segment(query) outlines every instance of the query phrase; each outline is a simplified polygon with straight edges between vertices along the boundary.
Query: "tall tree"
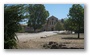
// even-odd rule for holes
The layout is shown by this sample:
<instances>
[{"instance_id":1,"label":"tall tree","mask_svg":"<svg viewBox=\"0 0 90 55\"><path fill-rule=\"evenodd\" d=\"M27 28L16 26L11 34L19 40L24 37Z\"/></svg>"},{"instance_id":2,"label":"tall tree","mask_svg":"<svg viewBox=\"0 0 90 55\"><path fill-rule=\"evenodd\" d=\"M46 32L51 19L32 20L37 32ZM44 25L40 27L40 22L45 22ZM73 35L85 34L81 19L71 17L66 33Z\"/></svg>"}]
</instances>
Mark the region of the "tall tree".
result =
<instances>
[{"instance_id":1,"label":"tall tree","mask_svg":"<svg viewBox=\"0 0 90 55\"><path fill-rule=\"evenodd\" d=\"M29 12L30 16L29 17L28 26L33 27L34 31L37 29L41 28L43 24L45 24L46 19L49 15L49 12L45 9L44 5L40 4L33 4L31 5L30 3L29 8Z\"/></svg>"},{"instance_id":2,"label":"tall tree","mask_svg":"<svg viewBox=\"0 0 90 55\"><path fill-rule=\"evenodd\" d=\"M84 29L84 8L79 4L73 4L69 11L69 16L71 21L73 25L78 31L78 38L80 38L80 34L79 36L80 32L80 30L83 26Z\"/></svg>"},{"instance_id":3,"label":"tall tree","mask_svg":"<svg viewBox=\"0 0 90 55\"><path fill-rule=\"evenodd\" d=\"M6 49L10 49L14 47L16 47L16 39L17 41L16 36L15 32L16 32L20 29L20 25L19 22L23 17L22 13L22 9L23 5L18 5L12 4L14 5L11 4L7 5L6 3L4 6L4 48Z\"/></svg>"}]
</instances>

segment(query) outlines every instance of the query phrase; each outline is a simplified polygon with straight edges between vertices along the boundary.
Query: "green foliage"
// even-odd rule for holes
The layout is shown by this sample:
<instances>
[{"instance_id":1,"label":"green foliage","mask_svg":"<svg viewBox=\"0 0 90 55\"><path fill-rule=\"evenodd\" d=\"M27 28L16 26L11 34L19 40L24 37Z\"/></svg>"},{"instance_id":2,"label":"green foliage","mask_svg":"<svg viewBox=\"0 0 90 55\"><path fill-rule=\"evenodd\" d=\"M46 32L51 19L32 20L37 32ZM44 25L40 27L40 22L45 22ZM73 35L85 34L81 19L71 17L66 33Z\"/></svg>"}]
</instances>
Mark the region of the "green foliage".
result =
<instances>
[{"instance_id":1,"label":"green foliage","mask_svg":"<svg viewBox=\"0 0 90 55\"><path fill-rule=\"evenodd\" d=\"M45 9L44 5L40 4L35 4L31 5L30 3L29 8L29 17L28 26L33 27L35 32L36 29L40 29L41 28L43 24L45 24L46 19L49 15L49 12Z\"/></svg>"},{"instance_id":2,"label":"green foliage","mask_svg":"<svg viewBox=\"0 0 90 55\"><path fill-rule=\"evenodd\" d=\"M71 19L69 18L67 18L64 22L64 26L65 30L72 30L70 31L75 30L76 30L75 25Z\"/></svg>"},{"instance_id":3,"label":"green foliage","mask_svg":"<svg viewBox=\"0 0 90 55\"><path fill-rule=\"evenodd\" d=\"M20 29L20 25L19 22L23 17L21 11L22 13L22 6L24 5L8 5L10 6L4 5L4 48L7 49L11 49L16 47L16 43L17 37L15 33L16 32Z\"/></svg>"},{"instance_id":4,"label":"green foliage","mask_svg":"<svg viewBox=\"0 0 90 55\"><path fill-rule=\"evenodd\" d=\"M70 30L71 29L70 26L70 20L69 19L65 19L64 24L65 31L66 30Z\"/></svg>"},{"instance_id":5,"label":"green foliage","mask_svg":"<svg viewBox=\"0 0 90 55\"><path fill-rule=\"evenodd\" d=\"M57 22L55 26L55 30L61 31L59 30L64 30L64 26L63 23L59 22Z\"/></svg>"},{"instance_id":6,"label":"green foliage","mask_svg":"<svg viewBox=\"0 0 90 55\"><path fill-rule=\"evenodd\" d=\"M19 33L24 33L25 31L25 29L22 25L18 32Z\"/></svg>"},{"instance_id":7,"label":"green foliage","mask_svg":"<svg viewBox=\"0 0 90 55\"><path fill-rule=\"evenodd\" d=\"M84 8L79 4L73 4L69 11L69 18L71 22L71 27L75 27L72 29L78 30L78 39L79 37L79 33L81 28L83 28L84 31Z\"/></svg>"},{"instance_id":8,"label":"green foliage","mask_svg":"<svg viewBox=\"0 0 90 55\"><path fill-rule=\"evenodd\" d=\"M74 22L72 23L76 23L76 26L80 24L82 27L84 23L84 9L81 5L77 4L75 4L71 7L73 8L70 8L69 13L70 19Z\"/></svg>"}]
</instances>

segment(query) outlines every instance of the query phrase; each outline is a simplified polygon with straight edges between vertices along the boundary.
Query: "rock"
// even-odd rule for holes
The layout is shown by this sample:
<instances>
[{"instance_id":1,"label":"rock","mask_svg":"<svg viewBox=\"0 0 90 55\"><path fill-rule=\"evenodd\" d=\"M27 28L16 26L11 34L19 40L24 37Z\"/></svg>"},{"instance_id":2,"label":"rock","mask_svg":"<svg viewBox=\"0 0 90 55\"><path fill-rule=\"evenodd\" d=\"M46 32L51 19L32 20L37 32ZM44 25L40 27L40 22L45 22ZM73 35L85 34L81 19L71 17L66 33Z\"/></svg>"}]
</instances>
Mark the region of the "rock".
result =
<instances>
[{"instance_id":1,"label":"rock","mask_svg":"<svg viewBox=\"0 0 90 55\"><path fill-rule=\"evenodd\" d=\"M56 42L51 41L48 43L43 45L44 48L47 49L67 49L66 45L64 44L59 44Z\"/></svg>"},{"instance_id":2,"label":"rock","mask_svg":"<svg viewBox=\"0 0 90 55\"><path fill-rule=\"evenodd\" d=\"M42 38L47 38L45 37L39 37Z\"/></svg>"},{"instance_id":3,"label":"rock","mask_svg":"<svg viewBox=\"0 0 90 55\"><path fill-rule=\"evenodd\" d=\"M57 45L53 45L52 44L51 49L58 49L58 46Z\"/></svg>"},{"instance_id":4,"label":"rock","mask_svg":"<svg viewBox=\"0 0 90 55\"><path fill-rule=\"evenodd\" d=\"M58 43L56 42L52 43L55 45L58 45Z\"/></svg>"},{"instance_id":5,"label":"rock","mask_svg":"<svg viewBox=\"0 0 90 55\"><path fill-rule=\"evenodd\" d=\"M51 45L55 42L49 42L48 46L49 45Z\"/></svg>"}]
</instances>

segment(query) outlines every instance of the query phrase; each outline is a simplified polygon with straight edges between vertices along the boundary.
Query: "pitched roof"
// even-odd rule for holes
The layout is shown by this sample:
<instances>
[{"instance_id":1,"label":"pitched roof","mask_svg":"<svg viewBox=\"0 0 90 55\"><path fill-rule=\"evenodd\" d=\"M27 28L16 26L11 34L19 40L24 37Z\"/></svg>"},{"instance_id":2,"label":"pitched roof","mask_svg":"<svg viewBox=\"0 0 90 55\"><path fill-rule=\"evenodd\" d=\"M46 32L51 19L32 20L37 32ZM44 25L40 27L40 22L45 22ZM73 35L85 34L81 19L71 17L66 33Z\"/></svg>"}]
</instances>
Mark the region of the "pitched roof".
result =
<instances>
[{"instance_id":1,"label":"pitched roof","mask_svg":"<svg viewBox=\"0 0 90 55\"><path fill-rule=\"evenodd\" d=\"M58 19L58 18L52 15L52 17L51 15L48 19L54 18Z\"/></svg>"}]
</instances>

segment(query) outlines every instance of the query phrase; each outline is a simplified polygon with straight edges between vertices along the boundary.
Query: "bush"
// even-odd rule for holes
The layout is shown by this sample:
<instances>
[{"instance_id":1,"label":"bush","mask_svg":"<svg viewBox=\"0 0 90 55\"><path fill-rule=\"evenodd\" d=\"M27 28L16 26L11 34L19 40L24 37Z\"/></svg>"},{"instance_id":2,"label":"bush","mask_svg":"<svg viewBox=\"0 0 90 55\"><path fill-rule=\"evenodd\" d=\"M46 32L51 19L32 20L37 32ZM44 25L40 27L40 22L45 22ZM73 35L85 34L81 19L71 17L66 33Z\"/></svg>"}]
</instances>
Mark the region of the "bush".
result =
<instances>
[{"instance_id":1,"label":"bush","mask_svg":"<svg viewBox=\"0 0 90 55\"><path fill-rule=\"evenodd\" d=\"M19 11L18 13L20 6L14 6L16 5L8 6L5 5L4 8L4 49L11 49L16 47L16 43L17 37L15 33L16 32L20 29L20 26L19 21L21 20L21 16Z\"/></svg>"}]
</instances>

